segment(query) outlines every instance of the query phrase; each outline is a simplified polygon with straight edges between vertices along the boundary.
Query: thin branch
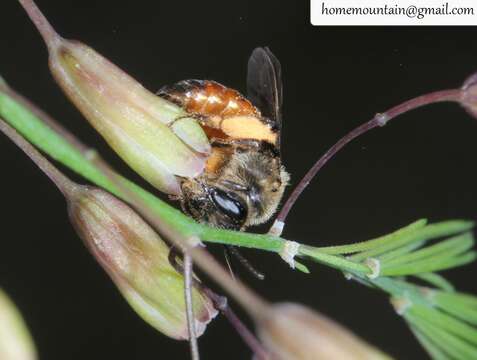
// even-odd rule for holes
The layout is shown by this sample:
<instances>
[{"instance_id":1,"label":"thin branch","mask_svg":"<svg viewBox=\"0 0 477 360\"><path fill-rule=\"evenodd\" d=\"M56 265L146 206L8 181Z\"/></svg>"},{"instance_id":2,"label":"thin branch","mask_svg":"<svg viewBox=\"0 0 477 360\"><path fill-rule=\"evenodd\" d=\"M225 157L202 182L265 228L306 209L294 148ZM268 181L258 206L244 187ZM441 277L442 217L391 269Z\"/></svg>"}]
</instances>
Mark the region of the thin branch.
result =
<instances>
[{"instance_id":1,"label":"thin branch","mask_svg":"<svg viewBox=\"0 0 477 360\"><path fill-rule=\"evenodd\" d=\"M207 295L213 303L215 308L221 312L226 318L239 335L256 356L258 360L269 360L269 355L260 342L256 337L239 318L228 304L228 300L225 296L221 296L202 284L201 282L194 278L192 278L192 283L194 287ZM183 265L177 262L178 252L175 247L171 247L169 255L169 261L171 265L178 273L183 274L184 270Z\"/></svg>"},{"instance_id":2,"label":"thin branch","mask_svg":"<svg viewBox=\"0 0 477 360\"><path fill-rule=\"evenodd\" d=\"M193 278L192 269L193 265L192 258L185 252L183 257L184 265L184 269L183 273L184 277L184 291L186 310L187 323L188 327L189 341L191 356L191 360L199 360L200 358L198 345L195 326L195 319L193 311L192 286L192 276Z\"/></svg>"},{"instance_id":3,"label":"thin branch","mask_svg":"<svg viewBox=\"0 0 477 360\"><path fill-rule=\"evenodd\" d=\"M48 47L48 48L52 48L57 47L60 43L62 39L60 35L56 32L49 22L42 13L34 2L33 0L18 0L19 2L25 10L39 32L43 38Z\"/></svg>"},{"instance_id":4,"label":"thin branch","mask_svg":"<svg viewBox=\"0 0 477 360\"><path fill-rule=\"evenodd\" d=\"M270 359L268 352L264 348L263 346L253 333L249 330L232 309L228 304L227 298L214 293L211 289L204 287L201 288L213 302L215 307L223 314L248 346L251 349L258 360L265 360Z\"/></svg>"},{"instance_id":5,"label":"thin branch","mask_svg":"<svg viewBox=\"0 0 477 360\"><path fill-rule=\"evenodd\" d=\"M271 228L273 234L279 236L289 212L301 194L322 167L346 145L354 139L377 127L381 127L391 120L399 115L422 106L435 103L447 101L459 102L462 97L462 89L451 89L447 90L437 91L414 98L392 108L383 113L378 113L369 121L359 126L343 137L328 150L310 169L294 189L283 206Z\"/></svg>"}]
</instances>

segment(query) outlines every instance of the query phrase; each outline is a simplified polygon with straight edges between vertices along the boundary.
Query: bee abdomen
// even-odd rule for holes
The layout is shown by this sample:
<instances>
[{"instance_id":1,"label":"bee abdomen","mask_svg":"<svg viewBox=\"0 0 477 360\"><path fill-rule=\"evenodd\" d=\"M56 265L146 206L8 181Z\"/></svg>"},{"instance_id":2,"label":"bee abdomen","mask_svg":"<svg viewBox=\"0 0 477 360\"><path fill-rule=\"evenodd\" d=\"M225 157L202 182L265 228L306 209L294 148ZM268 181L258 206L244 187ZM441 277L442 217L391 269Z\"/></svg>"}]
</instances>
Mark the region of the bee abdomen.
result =
<instances>
[{"instance_id":1,"label":"bee abdomen","mask_svg":"<svg viewBox=\"0 0 477 360\"><path fill-rule=\"evenodd\" d=\"M243 96L235 90L226 87L214 81L202 80L184 80L175 84L161 88L158 95L183 107L186 111L204 116L216 116L222 118L236 116L260 116L259 111Z\"/></svg>"}]
</instances>

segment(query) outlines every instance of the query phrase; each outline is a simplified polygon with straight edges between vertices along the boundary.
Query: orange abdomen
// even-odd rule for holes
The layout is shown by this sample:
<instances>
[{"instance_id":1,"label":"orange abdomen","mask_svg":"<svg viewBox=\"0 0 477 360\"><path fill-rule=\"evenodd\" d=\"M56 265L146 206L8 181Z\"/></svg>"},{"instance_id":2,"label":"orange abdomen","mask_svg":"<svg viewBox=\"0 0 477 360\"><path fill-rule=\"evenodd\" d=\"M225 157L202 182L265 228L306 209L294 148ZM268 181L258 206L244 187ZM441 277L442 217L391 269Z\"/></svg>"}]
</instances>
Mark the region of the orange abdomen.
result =
<instances>
[{"instance_id":1,"label":"orange abdomen","mask_svg":"<svg viewBox=\"0 0 477 360\"><path fill-rule=\"evenodd\" d=\"M163 97L178 104L183 107L189 112L205 116L216 116L222 118L237 116L253 116L260 117L260 112L250 102L237 91L226 87L214 81L202 80L183 80L171 86L162 88L158 94Z\"/></svg>"}]
</instances>

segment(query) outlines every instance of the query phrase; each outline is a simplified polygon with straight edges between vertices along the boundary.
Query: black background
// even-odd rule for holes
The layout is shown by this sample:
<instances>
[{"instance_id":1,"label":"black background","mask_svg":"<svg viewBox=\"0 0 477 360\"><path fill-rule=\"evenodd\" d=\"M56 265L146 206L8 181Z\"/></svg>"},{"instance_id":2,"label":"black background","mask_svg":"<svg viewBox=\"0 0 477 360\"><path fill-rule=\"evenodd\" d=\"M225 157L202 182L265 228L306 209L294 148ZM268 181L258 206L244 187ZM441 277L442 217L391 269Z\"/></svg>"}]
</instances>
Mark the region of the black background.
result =
<instances>
[{"instance_id":1,"label":"black background","mask_svg":"<svg viewBox=\"0 0 477 360\"><path fill-rule=\"evenodd\" d=\"M135 1L131 2L78 0L49 1L38 0L38 4L63 36L82 40L112 60L152 90L181 79L194 78L212 79L244 91L246 60L254 47L268 45L281 61L284 75L284 102L283 161L292 175L293 184L334 141L378 112L416 95L435 90L459 86L477 67L477 30L472 28L432 28L420 27L396 28L312 27L309 21L309 4L304 1ZM0 186L1 210L0 284L14 298L27 320L43 359L187 359L187 344L170 340L159 334L134 314L86 250L69 225L62 196L25 156L2 136L0 140L1 178ZM477 210L476 195L477 123L456 104L439 104L409 113L352 143L322 170L290 215L284 236L290 239L317 245L349 243L383 234L424 216L434 221L454 218L474 219ZM269 276L265 282L254 281L245 272L240 275L271 301L290 300L306 304L338 320L368 340L400 359L419 359L425 356L403 322L393 311L384 295L346 281L339 272L311 264L311 276L291 271L276 255L247 251L247 255ZM46 51L38 34L16 1L3 0L0 6L0 72L9 83L71 129L86 142L94 146L119 169L132 178L137 179L109 150L61 93L48 72ZM250 353L223 318L213 323L199 342L205 359L248 359ZM476 264L447 273L461 290L476 292L475 277Z\"/></svg>"}]
</instances>

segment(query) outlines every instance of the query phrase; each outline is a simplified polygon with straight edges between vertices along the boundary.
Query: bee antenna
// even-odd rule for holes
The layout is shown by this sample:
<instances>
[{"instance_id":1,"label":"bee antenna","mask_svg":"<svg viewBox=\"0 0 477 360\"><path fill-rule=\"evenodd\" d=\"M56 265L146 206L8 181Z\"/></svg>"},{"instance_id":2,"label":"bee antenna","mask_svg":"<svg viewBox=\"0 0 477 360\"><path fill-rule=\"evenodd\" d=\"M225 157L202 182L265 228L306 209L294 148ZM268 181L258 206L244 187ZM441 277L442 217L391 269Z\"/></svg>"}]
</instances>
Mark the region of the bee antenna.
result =
<instances>
[{"instance_id":1,"label":"bee antenna","mask_svg":"<svg viewBox=\"0 0 477 360\"><path fill-rule=\"evenodd\" d=\"M234 281L235 280L236 280L235 274L233 269L230 257L230 253L226 246L225 248L224 246L224 255L227 266L230 274Z\"/></svg>"},{"instance_id":2,"label":"bee antenna","mask_svg":"<svg viewBox=\"0 0 477 360\"><path fill-rule=\"evenodd\" d=\"M256 269L249 261L249 260L244 257L235 246L228 245L226 248L233 256L235 256L242 266L248 271L255 277L259 280L263 280L265 279L265 275L261 272Z\"/></svg>"}]
</instances>

